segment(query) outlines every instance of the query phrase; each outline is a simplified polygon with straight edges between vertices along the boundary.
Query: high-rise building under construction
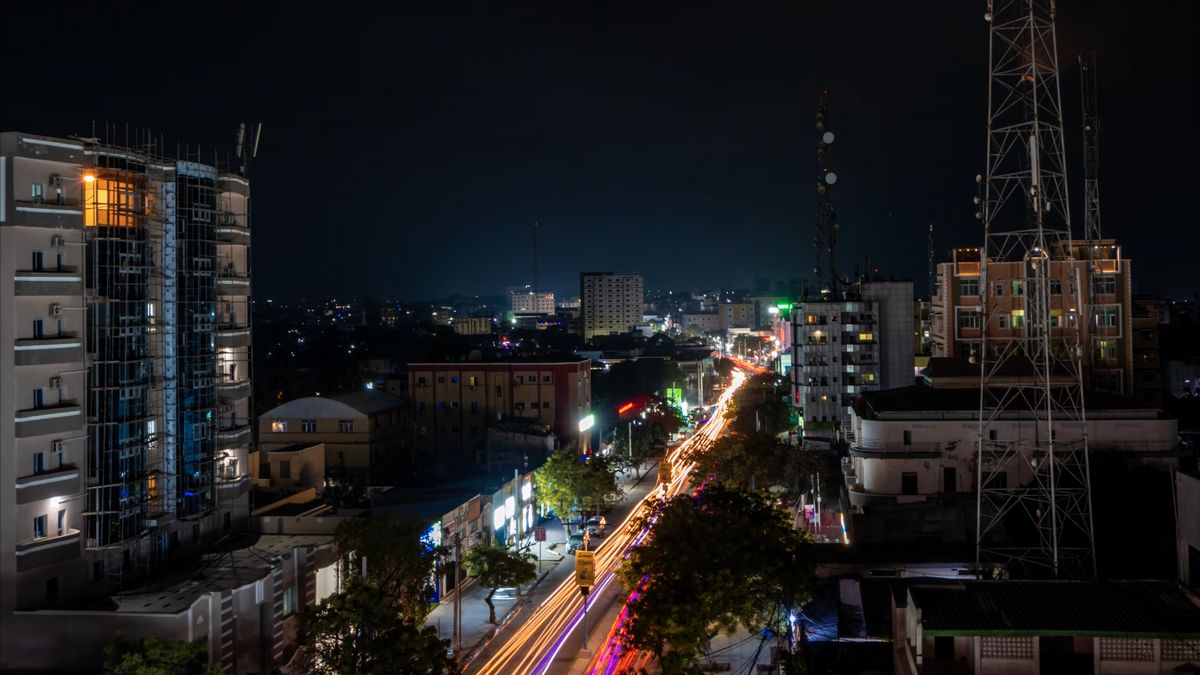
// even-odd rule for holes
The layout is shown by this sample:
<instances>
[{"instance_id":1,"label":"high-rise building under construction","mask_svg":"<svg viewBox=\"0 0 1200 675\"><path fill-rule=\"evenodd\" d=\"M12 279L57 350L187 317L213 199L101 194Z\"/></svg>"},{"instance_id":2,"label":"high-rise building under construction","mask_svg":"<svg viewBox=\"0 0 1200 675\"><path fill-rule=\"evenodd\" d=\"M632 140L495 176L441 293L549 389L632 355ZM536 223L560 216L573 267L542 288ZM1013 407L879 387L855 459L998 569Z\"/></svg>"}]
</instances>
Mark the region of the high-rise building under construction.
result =
<instances>
[{"instance_id":1,"label":"high-rise building under construction","mask_svg":"<svg viewBox=\"0 0 1200 675\"><path fill-rule=\"evenodd\" d=\"M0 135L0 407L0 623L8 624L13 612L54 607L105 594L153 576L235 530L248 514L250 420L249 185L243 170L227 172L187 151L172 159L148 136L118 147L93 138L55 138L8 131Z\"/></svg>"}]
</instances>

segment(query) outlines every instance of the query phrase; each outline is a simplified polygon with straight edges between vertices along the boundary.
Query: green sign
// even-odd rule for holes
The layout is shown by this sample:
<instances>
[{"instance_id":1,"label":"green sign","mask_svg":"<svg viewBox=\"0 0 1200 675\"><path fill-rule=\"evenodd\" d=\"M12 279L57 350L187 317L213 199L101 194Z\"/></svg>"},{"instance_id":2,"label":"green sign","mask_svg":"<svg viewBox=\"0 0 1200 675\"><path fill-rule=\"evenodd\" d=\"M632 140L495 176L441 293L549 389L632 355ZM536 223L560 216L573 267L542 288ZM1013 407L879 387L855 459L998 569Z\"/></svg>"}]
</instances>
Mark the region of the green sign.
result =
<instances>
[{"instance_id":1,"label":"green sign","mask_svg":"<svg viewBox=\"0 0 1200 675\"><path fill-rule=\"evenodd\" d=\"M666 388L666 400L670 403L677 406L683 401L683 392L682 388L675 387L677 388Z\"/></svg>"}]
</instances>

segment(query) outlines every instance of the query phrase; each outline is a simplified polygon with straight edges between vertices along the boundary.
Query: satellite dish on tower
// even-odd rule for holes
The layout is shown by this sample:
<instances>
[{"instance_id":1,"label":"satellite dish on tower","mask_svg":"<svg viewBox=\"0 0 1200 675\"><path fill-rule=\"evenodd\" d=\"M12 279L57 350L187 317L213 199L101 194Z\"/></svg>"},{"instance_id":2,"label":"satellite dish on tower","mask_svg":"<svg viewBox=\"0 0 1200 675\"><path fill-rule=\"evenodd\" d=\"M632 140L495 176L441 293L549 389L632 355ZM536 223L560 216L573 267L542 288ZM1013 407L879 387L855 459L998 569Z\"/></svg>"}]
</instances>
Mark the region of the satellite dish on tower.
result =
<instances>
[{"instance_id":1,"label":"satellite dish on tower","mask_svg":"<svg viewBox=\"0 0 1200 675\"><path fill-rule=\"evenodd\" d=\"M834 133L827 131L822 135L822 140L826 145L834 143L835 138Z\"/></svg>"},{"instance_id":2,"label":"satellite dish on tower","mask_svg":"<svg viewBox=\"0 0 1200 675\"><path fill-rule=\"evenodd\" d=\"M832 185L836 183L837 179L836 173L831 171L826 173L824 177L825 182L829 185Z\"/></svg>"}]
</instances>

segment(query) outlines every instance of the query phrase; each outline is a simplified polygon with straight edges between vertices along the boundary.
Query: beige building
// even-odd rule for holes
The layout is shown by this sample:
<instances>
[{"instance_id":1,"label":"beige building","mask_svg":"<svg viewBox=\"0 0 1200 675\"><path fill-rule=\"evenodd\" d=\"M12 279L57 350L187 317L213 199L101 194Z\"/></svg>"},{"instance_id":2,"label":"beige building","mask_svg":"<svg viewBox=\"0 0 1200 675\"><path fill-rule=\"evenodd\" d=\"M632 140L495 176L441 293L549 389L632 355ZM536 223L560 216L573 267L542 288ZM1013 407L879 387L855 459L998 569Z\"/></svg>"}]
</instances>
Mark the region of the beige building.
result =
<instances>
[{"instance_id":1,"label":"beige building","mask_svg":"<svg viewBox=\"0 0 1200 675\"><path fill-rule=\"evenodd\" d=\"M495 322L493 317L462 317L454 319L452 326L455 332L461 335L487 335L494 332Z\"/></svg>"},{"instance_id":2,"label":"beige building","mask_svg":"<svg viewBox=\"0 0 1200 675\"><path fill-rule=\"evenodd\" d=\"M590 340L593 336L626 333L642 323L644 296L643 280L640 275L621 275L595 272L581 274L581 315L584 340Z\"/></svg>"},{"instance_id":3,"label":"beige building","mask_svg":"<svg viewBox=\"0 0 1200 675\"><path fill-rule=\"evenodd\" d=\"M251 453L250 460L252 477L256 491L256 502L260 502L261 493L280 494L285 495L312 488L318 497L324 492L326 471L326 448L324 442L302 443L265 450L257 450Z\"/></svg>"},{"instance_id":4,"label":"beige building","mask_svg":"<svg viewBox=\"0 0 1200 675\"><path fill-rule=\"evenodd\" d=\"M1085 386L1109 392L1133 393L1133 357L1130 263L1114 240L1100 240L1089 254L1086 242L1076 241L1071 252L1056 252L1050 263L1050 297L1051 325L1056 335L1077 330L1085 353ZM931 306L932 357L966 356L979 347L983 323L981 293L986 293L990 303L988 322L988 338L1022 335L1026 327L1024 288L1026 274L1019 262L988 262L986 283L980 280L980 248L959 248L951 251L952 261L938 265L938 287ZM1089 258L1096 267L1090 288L1085 288Z\"/></svg>"},{"instance_id":5,"label":"beige building","mask_svg":"<svg viewBox=\"0 0 1200 675\"><path fill-rule=\"evenodd\" d=\"M259 475L264 478L269 471L272 481L279 476L280 466L264 469L263 463L280 459L275 453L288 449L324 444L324 477L327 485L338 484L363 489L391 484L412 468L406 440L405 407L401 398L379 391L362 391L328 397L305 397L278 405L259 417Z\"/></svg>"},{"instance_id":6,"label":"beige building","mask_svg":"<svg viewBox=\"0 0 1200 675\"><path fill-rule=\"evenodd\" d=\"M163 578L179 562L201 555L211 542L244 529L248 514L249 376L249 182L242 176L193 161L163 157L148 144L138 148L115 147L92 139L58 138L9 131L0 134L0 384L0 511L0 669L94 667L97 662L70 661L70 650L38 650L38 645L64 644L66 631L81 644L110 639L115 625L65 609Z\"/></svg>"},{"instance_id":7,"label":"beige building","mask_svg":"<svg viewBox=\"0 0 1200 675\"><path fill-rule=\"evenodd\" d=\"M562 361L518 361L451 363L416 363L408 365L408 391L413 403L415 446L422 466L437 464L463 469L484 465L488 428L512 417L536 421L555 433L560 442L587 449L589 433L581 433L581 426L591 416L591 361L573 359Z\"/></svg>"}]
</instances>

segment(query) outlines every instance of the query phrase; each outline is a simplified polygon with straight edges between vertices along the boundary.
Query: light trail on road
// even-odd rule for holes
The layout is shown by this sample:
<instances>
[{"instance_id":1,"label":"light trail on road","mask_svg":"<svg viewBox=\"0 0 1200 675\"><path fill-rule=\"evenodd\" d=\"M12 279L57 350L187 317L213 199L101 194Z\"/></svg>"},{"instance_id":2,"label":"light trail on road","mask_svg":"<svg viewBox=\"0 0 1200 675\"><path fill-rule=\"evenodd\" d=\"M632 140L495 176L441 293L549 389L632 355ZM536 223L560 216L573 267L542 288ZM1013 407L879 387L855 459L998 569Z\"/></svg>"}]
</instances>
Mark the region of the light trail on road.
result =
<instances>
[{"instance_id":1,"label":"light trail on road","mask_svg":"<svg viewBox=\"0 0 1200 675\"><path fill-rule=\"evenodd\" d=\"M572 633L578 628L583 616L581 597L572 575L562 582L514 633L483 663L473 667L471 663L464 664L466 672L490 675L543 674L549 668ZM589 611L614 580L614 571L625 557L630 546L640 543L648 533L653 523L638 529L635 524L648 512L652 500L673 496L683 489L694 466L693 456L713 443L725 429L724 411L729 400L745 380L745 373L736 370L731 384L718 400L710 417L696 433L665 455L660 465L669 466L670 482L659 486L640 501L613 533L598 545L595 558L596 584L588 598Z\"/></svg>"}]
</instances>

